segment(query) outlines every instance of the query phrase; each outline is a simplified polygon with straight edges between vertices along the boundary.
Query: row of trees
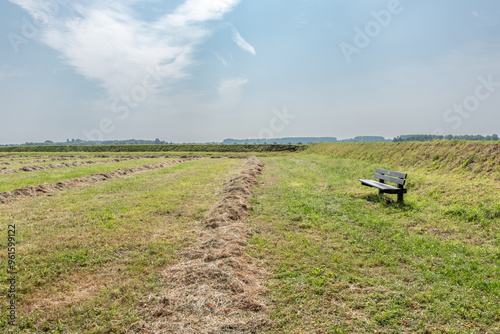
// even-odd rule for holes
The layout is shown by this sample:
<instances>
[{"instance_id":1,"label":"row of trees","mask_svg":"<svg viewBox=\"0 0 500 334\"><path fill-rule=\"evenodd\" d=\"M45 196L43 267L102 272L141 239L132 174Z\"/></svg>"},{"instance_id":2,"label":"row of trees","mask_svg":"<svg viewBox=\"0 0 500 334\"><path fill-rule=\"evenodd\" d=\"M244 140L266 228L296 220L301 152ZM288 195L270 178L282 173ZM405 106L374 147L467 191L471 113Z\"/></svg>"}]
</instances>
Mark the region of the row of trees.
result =
<instances>
[{"instance_id":1,"label":"row of trees","mask_svg":"<svg viewBox=\"0 0 500 334\"><path fill-rule=\"evenodd\" d=\"M154 140L138 140L134 139L122 140L117 140L95 141L90 141L79 139L67 139L66 142L56 142L49 140L42 142L26 142L21 146L50 146L54 145L59 146L66 146L97 145L153 145L170 144L174 144L168 142L162 141L157 138Z\"/></svg>"},{"instance_id":2,"label":"row of trees","mask_svg":"<svg viewBox=\"0 0 500 334\"><path fill-rule=\"evenodd\" d=\"M393 141L380 136L358 136L353 138L339 140L335 137L290 137L280 138L258 139L231 139L231 138L223 140L223 144L287 144L303 144L322 143L327 142L331 143L336 142L378 142Z\"/></svg>"},{"instance_id":3,"label":"row of trees","mask_svg":"<svg viewBox=\"0 0 500 334\"><path fill-rule=\"evenodd\" d=\"M222 144L283 144L299 144L307 143L305 144L324 142L337 142L337 138L333 137L286 137L284 138L279 138L257 139L234 139L230 138L223 140Z\"/></svg>"},{"instance_id":4,"label":"row of trees","mask_svg":"<svg viewBox=\"0 0 500 334\"><path fill-rule=\"evenodd\" d=\"M348 139L339 140L339 142L382 142L391 141L390 139L388 140L381 136L356 136L356 137Z\"/></svg>"},{"instance_id":5,"label":"row of trees","mask_svg":"<svg viewBox=\"0 0 500 334\"><path fill-rule=\"evenodd\" d=\"M393 139L393 142L399 142L416 141L425 142L423 141L446 140L456 140L479 141L498 141L499 139L498 135L494 134L485 136L479 135L428 135L418 134L416 135L402 135L397 137Z\"/></svg>"},{"instance_id":6,"label":"row of trees","mask_svg":"<svg viewBox=\"0 0 500 334\"><path fill-rule=\"evenodd\" d=\"M354 138L338 140L334 137L294 137L282 138L260 139L225 139L222 144L267 144L298 145L322 142L388 142L386 141L401 142L417 141L422 142L440 140L456 140L479 141L498 141L499 137L496 134L484 136L480 135L434 135L417 134L413 135L404 135L398 136L392 140L377 136L359 136ZM90 141L79 139L67 139L66 142L54 142L50 140L43 142L28 142L21 145L0 145L1 146L73 146L118 145L156 145L175 144L171 142L162 141L157 138L154 140L138 140L134 139L122 140ZM221 144L215 142L205 144ZM186 144L197 144L195 143L183 143Z\"/></svg>"}]
</instances>

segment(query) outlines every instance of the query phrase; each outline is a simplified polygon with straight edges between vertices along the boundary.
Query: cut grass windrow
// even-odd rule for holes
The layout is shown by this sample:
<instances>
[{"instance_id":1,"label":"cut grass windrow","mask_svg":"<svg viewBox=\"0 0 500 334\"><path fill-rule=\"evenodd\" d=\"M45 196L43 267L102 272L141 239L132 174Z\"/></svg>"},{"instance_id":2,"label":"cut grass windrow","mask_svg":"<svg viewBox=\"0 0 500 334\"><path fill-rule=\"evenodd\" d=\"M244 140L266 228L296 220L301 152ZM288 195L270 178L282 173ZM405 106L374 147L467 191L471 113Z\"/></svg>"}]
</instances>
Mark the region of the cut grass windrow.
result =
<instances>
[{"instance_id":1,"label":"cut grass windrow","mask_svg":"<svg viewBox=\"0 0 500 334\"><path fill-rule=\"evenodd\" d=\"M44 170L27 173L20 173L5 175L0 175L0 192L7 191L11 191L20 188L30 186L36 186L42 184L49 183L49 184L81 177L83 177L98 173L113 171L117 169L134 167L147 164L152 164L172 160L172 159L159 158L155 159L148 159L147 161L142 159L102 164L90 165L76 167L48 170Z\"/></svg>"},{"instance_id":2,"label":"cut grass windrow","mask_svg":"<svg viewBox=\"0 0 500 334\"><path fill-rule=\"evenodd\" d=\"M48 166L55 166L62 165L63 167L55 167L56 168L63 168L67 164L78 166L78 163L86 164L101 163L108 163L144 159L163 159L177 158L182 156L170 156L156 155L158 156L145 155L139 156L127 155L115 156L111 157L107 155L101 155L99 156L78 157L72 158L67 157L57 158L49 158L36 160L18 161L7 162L3 164L9 167L0 167L0 175L22 172L29 172L47 169L55 169L53 168L45 168ZM58 164L54 164L55 161L65 161ZM1 161L0 165L2 165Z\"/></svg>"},{"instance_id":3,"label":"cut grass windrow","mask_svg":"<svg viewBox=\"0 0 500 334\"><path fill-rule=\"evenodd\" d=\"M17 267L18 291L16 328L6 325L5 308L0 319L0 332L9 330L13 333L125 333L143 317L144 296L161 293L163 286L162 270L180 261L177 254L197 239L197 234L192 233L193 224L201 219L213 205L214 198L221 190L224 183L243 167L243 161L235 159L201 159L184 163L97 183L91 183L55 193L50 197L21 198L8 205L0 205L0 235L6 235L7 225L15 222L17 233ZM7 305L7 284L0 284L0 305ZM0 273L0 281L4 282L8 277L3 269ZM0 260L3 264L7 256L6 252L0 252ZM6 249L6 238L1 238L0 243L2 249Z\"/></svg>"},{"instance_id":4,"label":"cut grass windrow","mask_svg":"<svg viewBox=\"0 0 500 334\"><path fill-rule=\"evenodd\" d=\"M16 189L12 191L0 192L0 203L5 203L13 199L20 197L33 197L42 194L51 193L58 190L62 190L83 184L99 182L114 178L123 176L142 171L162 168L184 162L195 160L198 158L187 158L183 159L178 159L158 163L118 169L106 172L98 173L83 177L58 182L54 184L41 184L34 186L29 186Z\"/></svg>"},{"instance_id":5,"label":"cut grass windrow","mask_svg":"<svg viewBox=\"0 0 500 334\"><path fill-rule=\"evenodd\" d=\"M0 155L0 166L7 166L21 164L47 163L58 161L71 161L88 159L93 158L99 158L103 155L97 156L76 156L72 155L66 156L29 156L25 157L18 155L14 156L10 156ZM109 155L105 157L110 158ZM125 156L121 158L126 158Z\"/></svg>"},{"instance_id":6,"label":"cut grass windrow","mask_svg":"<svg viewBox=\"0 0 500 334\"><path fill-rule=\"evenodd\" d=\"M197 225L198 239L195 244L181 252L184 261L169 268L163 273L165 283L164 290L159 296L149 296L143 300L151 306L145 309L150 316L143 321L137 323L132 332L163 333L221 333L229 331L243 333L256 333L269 322L263 294L265 290L261 282L267 275L260 264L244 251L247 244L248 230L245 221L249 207L248 200L263 168L263 163L254 157L249 159L241 173L227 182L222 192L222 198Z\"/></svg>"},{"instance_id":7,"label":"cut grass windrow","mask_svg":"<svg viewBox=\"0 0 500 334\"><path fill-rule=\"evenodd\" d=\"M19 173L34 172L42 170L58 169L63 168L77 167L81 166L98 164L102 164L125 161L136 160L140 159L140 157L132 157L128 158L120 158L101 160L90 160L69 162L57 164L51 164L51 163L39 165L25 165L22 167L16 169L10 168L6 168L0 169L0 175L12 174Z\"/></svg>"}]
</instances>

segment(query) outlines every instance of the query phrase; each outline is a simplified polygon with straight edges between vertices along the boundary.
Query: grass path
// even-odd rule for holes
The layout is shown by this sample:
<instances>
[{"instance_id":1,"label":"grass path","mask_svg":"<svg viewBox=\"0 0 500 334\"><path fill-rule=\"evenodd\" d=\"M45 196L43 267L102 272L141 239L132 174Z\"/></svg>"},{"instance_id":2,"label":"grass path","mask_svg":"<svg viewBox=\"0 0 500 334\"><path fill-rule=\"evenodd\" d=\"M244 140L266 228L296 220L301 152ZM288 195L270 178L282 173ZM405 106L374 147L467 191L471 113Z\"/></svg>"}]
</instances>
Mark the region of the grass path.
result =
<instances>
[{"instance_id":1,"label":"grass path","mask_svg":"<svg viewBox=\"0 0 500 334\"><path fill-rule=\"evenodd\" d=\"M481 178L456 183L463 175L442 175L424 170L408 169L410 180L409 191L402 206L387 200L391 195L379 197L372 188L358 186L357 178L372 177L375 165L359 161L335 159L323 156L301 154L289 159L275 158L265 159L266 165L262 188L255 191L250 225L257 231L251 239L250 254L263 260L273 274L269 282L270 296L273 300L272 315L275 325L268 333L322 333L425 333L438 332L461 333L500 333L500 242L499 215L500 190L497 185L481 193L470 193L470 187L484 187L488 182Z\"/></svg>"}]
</instances>

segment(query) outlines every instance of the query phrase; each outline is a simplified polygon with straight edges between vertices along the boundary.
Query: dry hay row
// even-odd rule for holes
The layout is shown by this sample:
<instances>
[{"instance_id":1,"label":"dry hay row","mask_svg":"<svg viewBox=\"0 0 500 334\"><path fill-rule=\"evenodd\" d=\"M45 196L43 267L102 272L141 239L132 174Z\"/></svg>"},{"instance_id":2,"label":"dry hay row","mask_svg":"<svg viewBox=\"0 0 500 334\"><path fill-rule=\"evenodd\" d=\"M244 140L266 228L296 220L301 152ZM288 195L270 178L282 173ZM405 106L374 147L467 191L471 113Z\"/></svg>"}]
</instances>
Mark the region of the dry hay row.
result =
<instances>
[{"instance_id":1,"label":"dry hay row","mask_svg":"<svg viewBox=\"0 0 500 334\"><path fill-rule=\"evenodd\" d=\"M12 191L0 192L0 203L6 203L13 199L21 197L34 197L41 194L51 193L58 190L65 190L83 184L94 183L128 175L134 173L149 170L157 169L181 163L199 159L196 157L187 157L179 159L152 164L138 166L118 169L113 171L98 173L83 177L59 182L55 184L45 184L34 186L29 186L17 189Z\"/></svg>"},{"instance_id":2,"label":"dry hay row","mask_svg":"<svg viewBox=\"0 0 500 334\"><path fill-rule=\"evenodd\" d=\"M46 157L40 157L36 160L22 160L11 158L8 162L0 156L0 166L17 165L24 164L28 165L38 163L43 163L55 161L82 160L94 158L102 158L125 159L144 159L167 158L176 158L175 156L149 155L129 156L115 156L115 157L107 155L85 156L80 156L68 155L70 156ZM228 156L225 158L238 159L245 159L249 157L241 154L236 156ZM226 157L220 156L212 156L212 158L224 158ZM177 158L186 158L188 156L177 156ZM201 156L195 156L193 157L201 158ZM7 169L7 167L3 167L3 169Z\"/></svg>"},{"instance_id":3,"label":"dry hay row","mask_svg":"<svg viewBox=\"0 0 500 334\"><path fill-rule=\"evenodd\" d=\"M129 157L125 158L120 158L104 160L92 161L81 161L69 162L58 164L41 165L25 166L18 169L8 169L6 168L0 169L0 175L12 174L16 173L33 172L43 170L57 169L64 168L84 166L85 165L102 164L135 160L142 159L137 157Z\"/></svg>"},{"instance_id":4,"label":"dry hay row","mask_svg":"<svg viewBox=\"0 0 500 334\"><path fill-rule=\"evenodd\" d=\"M108 160L96 161L76 161L72 162L53 165L29 166L25 166L21 168L17 169L8 169L7 167L3 167L0 171L0 175L4 174L8 174L22 172L28 172L32 171L56 168L60 168L71 167L79 166L87 164L104 163L124 161L133 160L143 159L164 158L172 158L168 156L123 156L114 158L106 155L102 155L100 156L96 156L93 158L113 158ZM47 162L56 161L79 160L89 159L92 157L78 156L70 156L66 157L61 157L45 160L18 161L8 162L0 162L0 165L16 165L23 164L30 165L36 163L43 163ZM59 167L43 168L47 166L61 166Z\"/></svg>"},{"instance_id":5,"label":"dry hay row","mask_svg":"<svg viewBox=\"0 0 500 334\"><path fill-rule=\"evenodd\" d=\"M79 156L70 155L66 156L53 156L55 157L45 156L34 157L32 156L15 156L17 157L8 156L0 157L0 165L8 165L24 163L28 164L35 163L41 163L53 161L61 161L76 160L80 160L94 158L111 158L111 156L98 155L94 156ZM19 160L22 158L39 158L36 160ZM8 161L2 161L4 160L10 160ZM125 156L121 158L126 158Z\"/></svg>"},{"instance_id":6,"label":"dry hay row","mask_svg":"<svg viewBox=\"0 0 500 334\"><path fill-rule=\"evenodd\" d=\"M130 333L256 333L270 322L264 300L265 288L262 284L262 280L267 274L258 261L245 252L249 232L245 222L250 205L248 201L251 196L251 187L257 183L257 178L262 172L263 164L259 159L252 157L247 160L246 166L242 172L228 182L222 192L223 197L196 226L199 238L195 244L180 254L186 260L168 269L163 273L167 285L161 295L149 296L140 303L147 315L145 319L137 323L131 328ZM152 299L158 303L150 303Z\"/></svg>"}]
</instances>

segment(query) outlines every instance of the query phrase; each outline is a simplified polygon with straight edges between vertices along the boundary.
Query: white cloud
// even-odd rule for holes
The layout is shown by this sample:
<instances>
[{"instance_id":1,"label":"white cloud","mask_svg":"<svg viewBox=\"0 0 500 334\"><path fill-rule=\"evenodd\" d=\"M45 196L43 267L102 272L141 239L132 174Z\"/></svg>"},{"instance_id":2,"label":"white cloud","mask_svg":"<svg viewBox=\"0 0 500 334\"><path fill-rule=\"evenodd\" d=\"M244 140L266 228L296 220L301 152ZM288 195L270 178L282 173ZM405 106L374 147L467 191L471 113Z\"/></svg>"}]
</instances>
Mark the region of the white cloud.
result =
<instances>
[{"instance_id":1,"label":"white cloud","mask_svg":"<svg viewBox=\"0 0 500 334\"><path fill-rule=\"evenodd\" d=\"M249 52L250 53L255 56L256 54L255 48L251 45L241 36L239 32L234 29L233 32L233 40L238 46L239 47L245 51Z\"/></svg>"},{"instance_id":2,"label":"white cloud","mask_svg":"<svg viewBox=\"0 0 500 334\"><path fill-rule=\"evenodd\" d=\"M218 20L222 19L223 15L231 11L239 2L239 0L188 0L172 14L167 16L167 21L174 25L185 26L191 23L199 22L203 22L211 20Z\"/></svg>"},{"instance_id":3,"label":"white cloud","mask_svg":"<svg viewBox=\"0 0 500 334\"><path fill-rule=\"evenodd\" d=\"M215 52L216 53L214 53L217 58L223 65L227 67L228 65L227 61L219 54Z\"/></svg>"},{"instance_id":4,"label":"white cloud","mask_svg":"<svg viewBox=\"0 0 500 334\"><path fill-rule=\"evenodd\" d=\"M242 98L242 86L248 83L248 79L244 78L239 77L223 80L218 87L217 90L220 97L219 105L227 107L231 107L237 104Z\"/></svg>"},{"instance_id":5,"label":"white cloud","mask_svg":"<svg viewBox=\"0 0 500 334\"><path fill-rule=\"evenodd\" d=\"M238 4L241 0L187 0L173 11L152 22L141 20L134 13L134 3L139 1L110 1L102 2L95 0L83 2L69 2L64 0L65 4L59 4L52 0L52 8L44 7L43 2L36 0L10 0L30 13L32 17L44 22L39 37L41 41L61 53L64 60L74 67L77 72L90 80L97 80L109 93L111 97L117 98L142 82L147 73L147 69L160 69L167 82L188 76L188 67L194 63L193 54L197 47L211 35L212 31L206 23L212 20L220 20Z\"/></svg>"},{"instance_id":6,"label":"white cloud","mask_svg":"<svg viewBox=\"0 0 500 334\"><path fill-rule=\"evenodd\" d=\"M23 77L29 75L28 71L24 69L19 69L13 68L6 66L1 66L0 69L0 80L11 78L16 78Z\"/></svg>"}]
</instances>

